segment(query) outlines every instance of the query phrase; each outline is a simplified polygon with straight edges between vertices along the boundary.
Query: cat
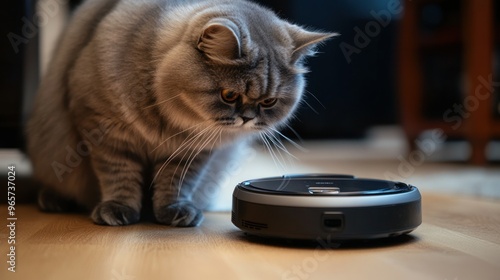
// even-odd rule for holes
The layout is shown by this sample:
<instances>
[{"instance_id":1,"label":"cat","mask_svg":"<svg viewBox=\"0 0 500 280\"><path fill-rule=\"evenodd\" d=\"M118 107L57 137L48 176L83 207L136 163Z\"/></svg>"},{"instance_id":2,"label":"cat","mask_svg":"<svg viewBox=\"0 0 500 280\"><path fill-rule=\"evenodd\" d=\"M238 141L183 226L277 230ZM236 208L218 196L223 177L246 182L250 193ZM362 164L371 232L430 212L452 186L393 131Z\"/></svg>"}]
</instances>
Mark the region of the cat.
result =
<instances>
[{"instance_id":1,"label":"cat","mask_svg":"<svg viewBox=\"0 0 500 280\"><path fill-rule=\"evenodd\" d=\"M198 226L203 219L203 211L208 202L200 189L217 181L216 174L241 145L247 145L251 139L280 128L290 119L301 100L305 84L304 75L307 71L303 59L313 54L318 44L332 37L334 33L310 31L279 18L270 10L250 1L239 0L88 0L78 8L60 40L49 69L42 79L26 129L28 154L32 162L35 179L42 185L38 195L39 209L46 211L67 211L76 207L88 209L94 223L102 225L128 225L140 221L143 201L150 199L157 223L181 227Z\"/></svg>"}]
</instances>

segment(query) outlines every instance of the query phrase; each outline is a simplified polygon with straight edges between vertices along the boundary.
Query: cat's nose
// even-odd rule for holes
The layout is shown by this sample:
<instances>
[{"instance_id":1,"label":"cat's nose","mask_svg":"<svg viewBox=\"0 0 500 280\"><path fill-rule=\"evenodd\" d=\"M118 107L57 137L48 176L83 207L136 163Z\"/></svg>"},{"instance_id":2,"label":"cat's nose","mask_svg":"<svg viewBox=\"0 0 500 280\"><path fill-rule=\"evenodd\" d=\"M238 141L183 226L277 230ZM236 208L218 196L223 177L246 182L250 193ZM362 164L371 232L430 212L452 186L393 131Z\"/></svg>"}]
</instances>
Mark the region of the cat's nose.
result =
<instances>
[{"instance_id":1,"label":"cat's nose","mask_svg":"<svg viewBox=\"0 0 500 280\"><path fill-rule=\"evenodd\" d=\"M243 120L243 124L248 123L246 122L250 121L254 119L254 117L249 117L241 116L242 120Z\"/></svg>"}]
</instances>

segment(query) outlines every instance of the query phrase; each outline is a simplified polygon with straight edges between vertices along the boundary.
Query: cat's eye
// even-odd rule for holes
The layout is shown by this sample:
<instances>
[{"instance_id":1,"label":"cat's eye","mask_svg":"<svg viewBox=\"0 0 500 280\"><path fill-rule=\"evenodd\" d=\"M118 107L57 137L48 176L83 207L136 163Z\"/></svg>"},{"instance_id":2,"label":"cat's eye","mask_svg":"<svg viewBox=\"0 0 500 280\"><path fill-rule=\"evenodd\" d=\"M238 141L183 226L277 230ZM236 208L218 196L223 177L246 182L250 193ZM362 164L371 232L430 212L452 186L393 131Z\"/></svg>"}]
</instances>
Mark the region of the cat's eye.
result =
<instances>
[{"instance_id":1,"label":"cat's eye","mask_svg":"<svg viewBox=\"0 0 500 280\"><path fill-rule=\"evenodd\" d=\"M277 102L279 100L275 98L269 98L267 99L266 99L260 102L261 106L267 108L273 107Z\"/></svg>"},{"instance_id":2,"label":"cat's eye","mask_svg":"<svg viewBox=\"0 0 500 280\"><path fill-rule=\"evenodd\" d=\"M239 98L239 94L233 91L232 91L225 89L221 91L221 96L224 101L230 103L234 103Z\"/></svg>"}]
</instances>

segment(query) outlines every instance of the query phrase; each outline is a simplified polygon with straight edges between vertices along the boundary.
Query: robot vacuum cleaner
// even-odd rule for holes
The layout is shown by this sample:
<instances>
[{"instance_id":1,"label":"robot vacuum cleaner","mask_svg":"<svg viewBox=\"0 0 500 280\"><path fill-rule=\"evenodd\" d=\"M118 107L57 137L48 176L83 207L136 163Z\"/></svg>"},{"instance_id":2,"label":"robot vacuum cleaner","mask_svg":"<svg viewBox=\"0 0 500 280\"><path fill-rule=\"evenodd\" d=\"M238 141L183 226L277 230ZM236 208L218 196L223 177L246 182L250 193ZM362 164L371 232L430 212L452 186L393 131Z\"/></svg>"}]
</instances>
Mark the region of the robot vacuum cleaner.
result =
<instances>
[{"instance_id":1,"label":"robot vacuum cleaner","mask_svg":"<svg viewBox=\"0 0 500 280\"><path fill-rule=\"evenodd\" d=\"M350 175L316 174L306 174L302 175L289 175L244 181L236 186L233 194L232 217L232 223L247 234L269 237L292 239L309 239L328 238L336 240L374 239L398 236L409 233L421 224L421 195L416 187L405 183L383 180L356 178Z\"/></svg>"}]
</instances>

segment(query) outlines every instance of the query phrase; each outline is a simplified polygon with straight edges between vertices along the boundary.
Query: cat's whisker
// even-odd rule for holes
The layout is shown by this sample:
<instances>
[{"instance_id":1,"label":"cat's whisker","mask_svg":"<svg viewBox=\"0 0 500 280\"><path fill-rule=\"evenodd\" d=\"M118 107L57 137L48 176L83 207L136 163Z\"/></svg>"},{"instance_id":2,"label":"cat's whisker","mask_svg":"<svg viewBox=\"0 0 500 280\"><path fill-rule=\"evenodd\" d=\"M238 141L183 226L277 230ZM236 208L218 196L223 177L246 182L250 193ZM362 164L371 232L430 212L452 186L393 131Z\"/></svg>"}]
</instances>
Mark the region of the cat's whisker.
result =
<instances>
[{"instance_id":1,"label":"cat's whisker","mask_svg":"<svg viewBox=\"0 0 500 280\"><path fill-rule=\"evenodd\" d=\"M223 128L221 127L219 131L219 138L218 136L219 145L222 145L222 138Z\"/></svg>"},{"instance_id":2,"label":"cat's whisker","mask_svg":"<svg viewBox=\"0 0 500 280\"><path fill-rule=\"evenodd\" d=\"M274 128L270 127L270 129L286 140L296 148L303 152L308 152L308 150L300 145L298 144L294 141L280 132L280 131Z\"/></svg>"},{"instance_id":3,"label":"cat's whisker","mask_svg":"<svg viewBox=\"0 0 500 280\"><path fill-rule=\"evenodd\" d=\"M310 105L304 98L301 102L305 104L317 115L319 115L319 112L311 105Z\"/></svg>"},{"instance_id":4,"label":"cat's whisker","mask_svg":"<svg viewBox=\"0 0 500 280\"><path fill-rule=\"evenodd\" d=\"M213 136L213 131L211 132L205 132L197 137L197 141L193 141L188 149L186 149L186 153L184 155L182 159L189 153L189 155L186 160L186 163L181 173L179 185L179 189L182 184L182 182L189 168L189 167L195 158L207 144L208 138L210 138L212 134ZM204 138L207 133L211 133L209 137Z\"/></svg>"},{"instance_id":5,"label":"cat's whisker","mask_svg":"<svg viewBox=\"0 0 500 280\"><path fill-rule=\"evenodd\" d=\"M177 171L182 163L184 162L184 158L189 154L181 171L179 177L177 184L177 198L179 198L184 180L185 177L194 158L197 154L193 157L193 154L196 149L195 147L201 145L199 144L203 142L203 136L208 132L204 132L194 139L186 149L181 159L177 165L175 170L173 174L177 174ZM174 177L172 177L170 185L173 187L174 185L173 181Z\"/></svg>"},{"instance_id":6,"label":"cat's whisker","mask_svg":"<svg viewBox=\"0 0 500 280\"><path fill-rule=\"evenodd\" d=\"M204 134L214 126L213 124L212 124L191 137L191 136L194 132L190 133L187 138L179 147L167 160L167 164L181 153L184 152L184 153L177 166L173 174L176 174L179 166L183 161L185 157L192 149L191 149ZM174 184L173 183L174 175L171 180L170 185Z\"/></svg>"},{"instance_id":7,"label":"cat's whisker","mask_svg":"<svg viewBox=\"0 0 500 280\"><path fill-rule=\"evenodd\" d=\"M313 97L318 103L319 104L325 109L326 109L326 108L322 102L311 92L307 90L305 90L305 92Z\"/></svg>"},{"instance_id":8,"label":"cat's whisker","mask_svg":"<svg viewBox=\"0 0 500 280\"><path fill-rule=\"evenodd\" d=\"M269 137L268 138L274 143L276 147L284 152L289 156L295 159L297 159L286 147L283 143L279 138L275 136L273 132L269 130L268 133L267 133Z\"/></svg>"},{"instance_id":9,"label":"cat's whisker","mask_svg":"<svg viewBox=\"0 0 500 280\"><path fill-rule=\"evenodd\" d=\"M285 124L290 131L294 134L301 143L304 143L304 140L303 139L298 133L292 126L286 123Z\"/></svg>"},{"instance_id":10,"label":"cat's whisker","mask_svg":"<svg viewBox=\"0 0 500 280\"><path fill-rule=\"evenodd\" d=\"M188 157L187 157L185 166L184 166L179 179L178 186L178 195L180 195L180 191L184 180L189 170L190 166L196 157L212 140L216 134L218 130L210 131L209 130L216 125L212 125L197 135L193 137L193 142L192 140L188 147L186 147L185 152L174 172L175 175L179 167L180 163L182 163L187 154L189 153ZM208 133L209 137L205 137ZM171 181L171 185L174 183Z\"/></svg>"},{"instance_id":11,"label":"cat's whisker","mask_svg":"<svg viewBox=\"0 0 500 280\"><path fill-rule=\"evenodd\" d=\"M182 94L178 94L174 96L162 101L158 102L154 104L143 107L142 109L146 109L161 105L168 102L173 100L179 97Z\"/></svg>"},{"instance_id":12,"label":"cat's whisker","mask_svg":"<svg viewBox=\"0 0 500 280\"><path fill-rule=\"evenodd\" d=\"M179 146L169 157L167 160L169 162L183 151L188 148L188 144L189 145L197 139L207 130L214 126L212 125L209 126L203 129L197 133L196 132L195 130L189 133L186 137L186 138Z\"/></svg>"},{"instance_id":13,"label":"cat's whisker","mask_svg":"<svg viewBox=\"0 0 500 280\"><path fill-rule=\"evenodd\" d=\"M178 189L180 190L191 165L195 159L205 148L205 147L217 137L218 130L214 130L209 134L207 138L200 137L200 139L199 143L203 143L197 150L193 155L193 152L197 149L195 148L193 149L187 160L187 164L184 167L181 173L181 177L179 182ZM180 193L177 194L180 195Z\"/></svg>"},{"instance_id":14,"label":"cat's whisker","mask_svg":"<svg viewBox=\"0 0 500 280\"><path fill-rule=\"evenodd\" d=\"M219 141L219 144L223 143L222 142L222 133L223 129L222 127L218 127L217 133L218 135L218 137L217 136L216 134L216 136L212 142L212 145L210 149L210 154L211 154L213 149L215 148L215 144ZM219 139L219 140L216 139L218 138Z\"/></svg>"},{"instance_id":15,"label":"cat's whisker","mask_svg":"<svg viewBox=\"0 0 500 280\"><path fill-rule=\"evenodd\" d=\"M164 140L156 147L150 152L152 152L156 151L158 148L164 144L169 140L179 135L188 131L196 128L206 123L207 122L203 122L192 126L177 133L169 137ZM189 138L189 135L188 136Z\"/></svg>"},{"instance_id":16,"label":"cat's whisker","mask_svg":"<svg viewBox=\"0 0 500 280\"><path fill-rule=\"evenodd\" d=\"M187 163L184 167L181 173L181 177L179 181L178 188L179 191L177 195L178 196L180 195L180 191L184 182L186 176L192 164L195 159L206 147L210 142L214 143L217 136L218 132L222 130L223 129L219 127L219 128L211 132L207 132L200 136L200 140L196 146L200 145L199 144L199 143L203 143L203 145L199 146L197 152L193 152L197 149L192 149L192 151L187 160ZM204 137L207 133L211 133L208 137L204 138Z\"/></svg>"},{"instance_id":17,"label":"cat's whisker","mask_svg":"<svg viewBox=\"0 0 500 280\"><path fill-rule=\"evenodd\" d=\"M151 189L160 175L168 164L169 163L170 163L173 158L173 155L170 155L161 166L156 173L151 182L149 188ZM177 151L182 148L182 143L177 150L175 151ZM184 142L183 143L184 145Z\"/></svg>"},{"instance_id":18,"label":"cat's whisker","mask_svg":"<svg viewBox=\"0 0 500 280\"><path fill-rule=\"evenodd\" d=\"M281 162L279 160L271 145L266 137L268 136L264 133L266 132L261 132L260 135L263 142L269 152L270 155L276 167L285 170L285 168Z\"/></svg>"},{"instance_id":19,"label":"cat's whisker","mask_svg":"<svg viewBox=\"0 0 500 280\"><path fill-rule=\"evenodd\" d=\"M214 125L212 124L205 128L201 131L196 134L197 135L191 136L197 131L192 131L186 138L178 148L172 153L162 165L156 173L151 183L150 188L151 188L158 177L162 172L167 165L169 163L177 156L186 149L187 149L190 144L197 139L198 136L203 133L207 130L212 128Z\"/></svg>"},{"instance_id":20,"label":"cat's whisker","mask_svg":"<svg viewBox=\"0 0 500 280\"><path fill-rule=\"evenodd\" d=\"M266 149L270 155L276 167L277 166L278 166L270 150L269 151L269 147L264 137L264 132L259 132L259 136Z\"/></svg>"},{"instance_id":21,"label":"cat's whisker","mask_svg":"<svg viewBox=\"0 0 500 280\"><path fill-rule=\"evenodd\" d=\"M265 133L267 137L271 144L275 147L276 153L279 157L281 160L283 164L281 164L287 168L291 166L289 165L293 165L293 158L295 158L286 148L280 140L270 131L266 131Z\"/></svg>"}]
</instances>

